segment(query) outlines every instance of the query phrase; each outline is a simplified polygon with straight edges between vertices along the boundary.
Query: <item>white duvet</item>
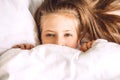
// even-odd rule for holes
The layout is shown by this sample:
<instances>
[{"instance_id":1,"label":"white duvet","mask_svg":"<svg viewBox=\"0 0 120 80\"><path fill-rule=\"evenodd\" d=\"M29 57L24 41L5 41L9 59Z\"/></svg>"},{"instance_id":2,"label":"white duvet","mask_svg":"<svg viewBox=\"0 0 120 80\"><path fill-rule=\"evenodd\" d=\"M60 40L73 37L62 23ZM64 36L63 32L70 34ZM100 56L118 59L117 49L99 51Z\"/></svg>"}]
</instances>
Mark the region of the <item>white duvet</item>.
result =
<instances>
[{"instance_id":1,"label":"white duvet","mask_svg":"<svg viewBox=\"0 0 120 80\"><path fill-rule=\"evenodd\" d=\"M85 51L85 53L78 50L62 46L54 45L49 45L51 44L45 45L41 45L34 48L30 50L12 49L7 50L2 53L1 52L0 61L0 80L120 80L120 45L114 43L108 42L105 40L99 39L93 43L91 50L90 48L86 53Z\"/></svg>"}]
</instances>

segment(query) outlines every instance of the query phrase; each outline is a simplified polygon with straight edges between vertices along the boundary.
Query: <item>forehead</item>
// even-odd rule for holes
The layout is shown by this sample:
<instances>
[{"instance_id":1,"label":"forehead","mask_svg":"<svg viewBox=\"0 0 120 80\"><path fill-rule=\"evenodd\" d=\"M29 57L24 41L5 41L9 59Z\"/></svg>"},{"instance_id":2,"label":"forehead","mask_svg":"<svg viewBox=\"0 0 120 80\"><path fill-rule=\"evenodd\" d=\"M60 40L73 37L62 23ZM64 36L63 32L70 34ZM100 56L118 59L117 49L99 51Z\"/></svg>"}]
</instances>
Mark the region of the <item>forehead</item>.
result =
<instances>
[{"instance_id":1,"label":"forehead","mask_svg":"<svg viewBox=\"0 0 120 80\"><path fill-rule=\"evenodd\" d=\"M78 30L79 22L80 24L78 17L77 17L75 12L74 11L66 10L61 10L51 13L44 14L41 18L41 23L40 21L41 25L41 28L46 27L47 28L49 24L50 27L50 25L54 26L52 25L59 25L57 24L65 26L63 25L66 25L76 27Z\"/></svg>"}]
</instances>

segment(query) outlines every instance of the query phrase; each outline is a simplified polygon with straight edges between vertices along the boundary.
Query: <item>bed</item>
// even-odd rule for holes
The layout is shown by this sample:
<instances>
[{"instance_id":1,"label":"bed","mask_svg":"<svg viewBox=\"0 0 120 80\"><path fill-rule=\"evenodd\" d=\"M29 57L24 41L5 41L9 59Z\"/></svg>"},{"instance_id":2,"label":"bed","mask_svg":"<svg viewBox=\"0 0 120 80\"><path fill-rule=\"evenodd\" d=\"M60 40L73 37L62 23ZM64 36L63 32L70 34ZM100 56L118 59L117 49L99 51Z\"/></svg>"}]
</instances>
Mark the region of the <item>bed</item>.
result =
<instances>
[{"instance_id":1,"label":"bed","mask_svg":"<svg viewBox=\"0 0 120 80\"><path fill-rule=\"evenodd\" d=\"M107 40L101 39L96 40L88 51L84 52L83 52L79 50L63 46L54 45L52 44L38 45L38 41L36 31L36 25L34 19L33 19L36 8L41 4L42 0L1 0L0 3L0 18L0 48L0 80L120 80L120 45L115 43L109 42ZM30 43L37 46L30 50L22 50L18 48L11 48L12 46L16 44L20 44L21 43Z\"/></svg>"}]
</instances>

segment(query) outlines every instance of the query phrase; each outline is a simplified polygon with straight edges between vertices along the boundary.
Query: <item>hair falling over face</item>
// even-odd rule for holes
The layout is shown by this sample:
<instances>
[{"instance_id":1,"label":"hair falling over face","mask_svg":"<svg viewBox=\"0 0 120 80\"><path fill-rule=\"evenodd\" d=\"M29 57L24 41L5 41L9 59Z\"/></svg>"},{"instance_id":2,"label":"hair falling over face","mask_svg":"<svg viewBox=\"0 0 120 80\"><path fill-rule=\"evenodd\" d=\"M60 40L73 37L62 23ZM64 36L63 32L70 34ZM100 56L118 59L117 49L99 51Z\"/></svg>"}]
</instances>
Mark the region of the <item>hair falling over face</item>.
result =
<instances>
[{"instance_id":1,"label":"hair falling over face","mask_svg":"<svg viewBox=\"0 0 120 80\"><path fill-rule=\"evenodd\" d=\"M41 30L41 17L44 15L51 13L59 12L59 10L68 10L73 11L76 13L74 14L79 20L79 35L80 37L82 32L82 38L89 38L89 40L103 39L120 44L120 15L114 13L114 12L119 11L120 11L120 0L44 0L43 2L37 10L35 14L35 20L37 25L38 31L38 35L41 42L41 34L40 36ZM120 14L120 12L118 13ZM87 37L86 35L87 33Z\"/></svg>"}]
</instances>

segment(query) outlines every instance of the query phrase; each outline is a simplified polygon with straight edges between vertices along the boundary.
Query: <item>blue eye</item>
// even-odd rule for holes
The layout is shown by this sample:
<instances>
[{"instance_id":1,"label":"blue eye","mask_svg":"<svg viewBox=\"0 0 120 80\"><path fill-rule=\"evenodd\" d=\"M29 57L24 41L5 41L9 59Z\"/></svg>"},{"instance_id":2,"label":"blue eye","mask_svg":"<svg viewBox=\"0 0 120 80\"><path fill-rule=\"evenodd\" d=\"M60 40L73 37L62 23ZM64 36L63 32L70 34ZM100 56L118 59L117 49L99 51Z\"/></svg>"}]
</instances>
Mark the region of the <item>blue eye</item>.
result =
<instances>
[{"instance_id":1,"label":"blue eye","mask_svg":"<svg viewBox=\"0 0 120 80\"><path fill-rule=\"evenodd\" d=\"M47 37L54 37L56 35L52 34L46 34Z\"/></svg>"},{"instance_id":2,"label":"blue eye","mask_svg":"<svg viewBox=\"0 0 120 80\"><path fill-rule=\"evenodd\" d=\"M72 34L68 33L66 33L65 36L68 37L72 36Z\"/></svg>"}]
</instances>

